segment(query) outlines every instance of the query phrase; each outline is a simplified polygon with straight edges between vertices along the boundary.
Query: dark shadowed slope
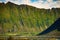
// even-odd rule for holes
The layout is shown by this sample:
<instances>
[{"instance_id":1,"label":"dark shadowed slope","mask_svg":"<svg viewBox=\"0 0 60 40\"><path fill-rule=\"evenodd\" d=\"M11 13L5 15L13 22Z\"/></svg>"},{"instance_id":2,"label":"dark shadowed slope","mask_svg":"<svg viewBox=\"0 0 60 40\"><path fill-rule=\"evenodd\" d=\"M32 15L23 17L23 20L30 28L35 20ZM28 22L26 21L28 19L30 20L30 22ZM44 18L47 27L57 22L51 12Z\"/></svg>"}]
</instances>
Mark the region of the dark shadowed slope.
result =
<instances>
[{"instance_id":1,"label":"dark shadowed slope","mask_svg":"<svg viewBox=\"0 0 60 40\"><path fill-rule=\"evenodd\" d=\"M56 29L59 31L60 31L60 18L54 22L51 26L44 31L38 34L39 35L47 34L48 33Z\"/></svg>"}]
</instances>

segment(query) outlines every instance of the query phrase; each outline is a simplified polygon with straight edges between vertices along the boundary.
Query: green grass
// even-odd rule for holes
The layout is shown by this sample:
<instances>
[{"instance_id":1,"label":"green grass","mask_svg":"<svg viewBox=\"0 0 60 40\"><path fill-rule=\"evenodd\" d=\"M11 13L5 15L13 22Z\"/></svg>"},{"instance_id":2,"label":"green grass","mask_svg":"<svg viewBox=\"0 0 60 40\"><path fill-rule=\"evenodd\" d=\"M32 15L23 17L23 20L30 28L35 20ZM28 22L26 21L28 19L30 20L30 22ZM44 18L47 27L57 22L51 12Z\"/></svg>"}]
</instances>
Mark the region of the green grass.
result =
<instances>
[{"instance_id":1,"label":"green grass","mask_svg":"<svg viewBox=\"0 0 60 40\"><path fill-rule=\"evenodd\" d=\"M46 29L52 24L54 23L54 21L58 20L56 19L60 17L60 8L57 9L57 8L49 10L50 9L40 9L33 7L25 5L22 5L20 6L9 3L5 4L7 5L3 4L4 5L0 4L0 30L2 30L2 32L0 32L1 33L9 35L12 34L13 36L15 33L21 35L26 35L24 36L28 35L29 35L29 36L34 34L35 35L40 32L41 32ZM56 9L56 10L55 11L55 9ZM14 34L13 34L13 33L14 33Z\"/></svg>"}]
</instances>

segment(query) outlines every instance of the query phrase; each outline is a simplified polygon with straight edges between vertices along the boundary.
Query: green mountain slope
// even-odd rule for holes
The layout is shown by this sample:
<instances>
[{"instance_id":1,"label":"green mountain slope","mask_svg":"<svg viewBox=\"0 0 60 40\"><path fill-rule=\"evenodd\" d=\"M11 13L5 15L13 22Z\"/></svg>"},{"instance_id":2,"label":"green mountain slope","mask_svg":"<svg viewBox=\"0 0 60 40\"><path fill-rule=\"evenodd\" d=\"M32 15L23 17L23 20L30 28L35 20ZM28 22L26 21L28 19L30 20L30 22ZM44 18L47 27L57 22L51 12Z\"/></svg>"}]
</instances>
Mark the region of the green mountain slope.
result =
<instances>
[{"instance_id":1,"label":"green mountain slope","mask_svg":"<svg viewBox=\"0 0 60 40\"><path fill-rule=\"evenodd\" d=\"M41 32L46 29L53 23L54 23L55 20L60 17L60 8L44 9L39 9L31 6L25 5L18 5L8 2L7 4L1 3L0 4L0 34L8 34L6 35L11 34L12 35L16 33L16 34L23 35L36 35L36 34Z\"/></svg>"}]
</instances>

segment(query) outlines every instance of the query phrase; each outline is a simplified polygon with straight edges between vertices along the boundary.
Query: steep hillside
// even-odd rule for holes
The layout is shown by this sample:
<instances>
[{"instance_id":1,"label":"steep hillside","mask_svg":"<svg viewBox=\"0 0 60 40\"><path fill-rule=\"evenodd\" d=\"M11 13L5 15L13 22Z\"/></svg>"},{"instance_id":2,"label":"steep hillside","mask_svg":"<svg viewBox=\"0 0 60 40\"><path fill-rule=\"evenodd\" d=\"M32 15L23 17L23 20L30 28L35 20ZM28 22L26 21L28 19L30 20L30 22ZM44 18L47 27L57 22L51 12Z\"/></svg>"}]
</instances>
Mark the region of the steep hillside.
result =
<instances>
[{"instance_id":1,"label":"steep hillside","mask_svg":"<svg viewBox=\"0 0 60 40\"><path fill-rule=\"evenodd\" d=\"M25 5L18 5L8 2L7 4L1 3L0 4L0 34L7 34L7 35L11 33L13 33L16 34L14 33L21 35L34 35L41 32L46 29L53 23L54 23L55 20L60 17L60 8L44 9L39 9L31 6ZM13 34L11 34L11 35L12 35Z\"/></svg>"}]
</instances>

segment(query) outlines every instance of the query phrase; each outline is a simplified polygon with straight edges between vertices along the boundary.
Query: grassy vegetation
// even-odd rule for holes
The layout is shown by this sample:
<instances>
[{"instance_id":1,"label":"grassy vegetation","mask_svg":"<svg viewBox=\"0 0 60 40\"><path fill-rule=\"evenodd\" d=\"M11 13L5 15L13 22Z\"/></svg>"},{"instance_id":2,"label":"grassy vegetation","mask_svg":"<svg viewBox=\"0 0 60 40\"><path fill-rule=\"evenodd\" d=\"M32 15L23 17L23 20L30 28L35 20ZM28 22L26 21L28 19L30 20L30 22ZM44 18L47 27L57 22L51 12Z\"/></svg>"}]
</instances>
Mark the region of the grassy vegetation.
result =
<instances>
[{"instance_id":1,"label":"grassy vegetation","mask_svg":"<svg viewBox=\"0 0 60 40\"><path fill-rule=\"evenodd\" d=\"M54 8L50 10L51 9L39 9L31 6L25 5L17 5L10 3L5 4L1 3L0 4L0 32L1 30L0 34L8 34L9 36L10 32L12 34L17 34L23 36L23 35L28 36L36 35L36 34L41 32L46 29L52 24L55 23L53 22L57 20L56 19L60 17L60 8Z\"/></svg>"}]
</instances>

